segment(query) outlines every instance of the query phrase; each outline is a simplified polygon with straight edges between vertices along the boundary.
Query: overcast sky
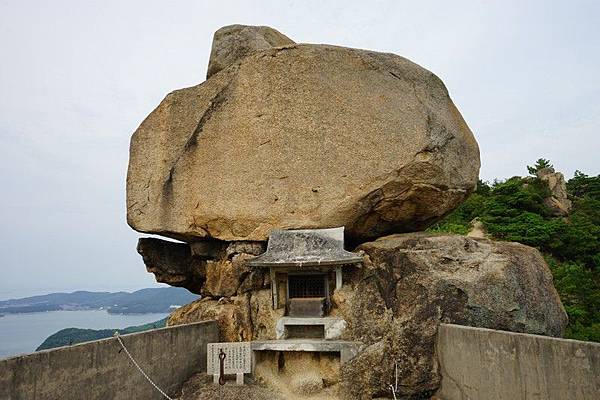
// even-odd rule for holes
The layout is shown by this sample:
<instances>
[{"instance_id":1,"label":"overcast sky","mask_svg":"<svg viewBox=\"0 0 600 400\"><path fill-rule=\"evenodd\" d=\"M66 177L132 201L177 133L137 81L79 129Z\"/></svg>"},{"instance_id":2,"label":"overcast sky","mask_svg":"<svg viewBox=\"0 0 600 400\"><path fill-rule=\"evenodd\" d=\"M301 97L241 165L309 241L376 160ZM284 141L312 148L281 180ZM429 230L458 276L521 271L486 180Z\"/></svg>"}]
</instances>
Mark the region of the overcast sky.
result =
<instances>
[{"instance_id":1,"label":"overcast sky","mask_svg":"<svg viewBox=\"0 0 600 400\"><path fill-rule=\"evenodd\" d=\"M435 72L446 84L452 97L480 143L482 163L481 178L488 180L526 174L525 166L540 157L548 158L569 178L577 168L591 175L600 173L600 1L337 1L165 1L0 0L0 169L2 176L0 203L0 298L63 290L87 289L100 290L134 289L153 285L153 276L147 273L135 249L137 236L125 223L125 179L130 135L168 92L204 81L213 32L222 26L236 23L273 26L297 42L324 43L398 53Z\"/></svg>"}]
</instances>

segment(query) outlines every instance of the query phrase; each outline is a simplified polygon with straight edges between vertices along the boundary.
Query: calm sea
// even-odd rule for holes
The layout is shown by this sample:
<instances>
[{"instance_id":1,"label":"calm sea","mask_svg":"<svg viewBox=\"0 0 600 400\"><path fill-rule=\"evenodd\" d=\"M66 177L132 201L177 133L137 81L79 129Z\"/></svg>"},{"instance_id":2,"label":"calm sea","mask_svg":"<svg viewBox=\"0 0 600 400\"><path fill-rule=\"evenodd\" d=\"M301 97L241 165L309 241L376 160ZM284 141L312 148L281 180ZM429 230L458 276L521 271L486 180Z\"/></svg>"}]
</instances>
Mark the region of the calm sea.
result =
<instances>
[{"instance_id":1,"label":"calm sea","mask_svg":"<svg viewBox=\"0 0 600 400\"><path fill-rule=\"evenodd\" d=\"M33 352L48 336L62 329L71 327L95 329L115 329L144 324L162 319L169 314L157 313L133 315L126 315L110 314L103 310L91 310L89 311L58 311L22 314L7 314L0 318L0 359L23 353Z\"/></svg>"}]
</instances>

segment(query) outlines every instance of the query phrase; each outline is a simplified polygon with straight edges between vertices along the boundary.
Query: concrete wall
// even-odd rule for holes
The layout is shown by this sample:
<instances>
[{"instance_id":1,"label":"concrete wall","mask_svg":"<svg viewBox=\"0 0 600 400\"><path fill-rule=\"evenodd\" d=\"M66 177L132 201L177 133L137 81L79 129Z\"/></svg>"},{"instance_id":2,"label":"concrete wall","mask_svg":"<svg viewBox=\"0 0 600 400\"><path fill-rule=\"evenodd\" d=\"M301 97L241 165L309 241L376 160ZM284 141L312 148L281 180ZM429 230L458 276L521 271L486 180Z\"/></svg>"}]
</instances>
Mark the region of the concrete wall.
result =
<instances>
[{"instance_id":1,"label":"concrete wall","mask_svg":"<svg viewBox=\"0 0 600 400\"><path fill-rule=\"evenodd\" d=\"M442 386L436 395L442 400L479 400L483 399L494 400L546 399L553 400L600 400L600 344L532 335L453 325L441 325L437 337L437 351L442 377Z\"/></svg>"},{"instance_id":2,"label":"concrete wall","mask_svg":"<svg viewBox=\"0 0 600 400\"><path fill-rule=\"evenodd\" d=\"M162 397L143 377L130 361L115 338L111 338L77 345L59 348L6 359L0 361L0 400L18 400L83 399L87 400L128 399L161 399ZM176 326L139 333L120 336L134 358L159 387L171 395L180 390L181 384L195 372L206 371L206 343L218 341L218 327L214 320L192 324Z\"/></svg>"}]
</instances>

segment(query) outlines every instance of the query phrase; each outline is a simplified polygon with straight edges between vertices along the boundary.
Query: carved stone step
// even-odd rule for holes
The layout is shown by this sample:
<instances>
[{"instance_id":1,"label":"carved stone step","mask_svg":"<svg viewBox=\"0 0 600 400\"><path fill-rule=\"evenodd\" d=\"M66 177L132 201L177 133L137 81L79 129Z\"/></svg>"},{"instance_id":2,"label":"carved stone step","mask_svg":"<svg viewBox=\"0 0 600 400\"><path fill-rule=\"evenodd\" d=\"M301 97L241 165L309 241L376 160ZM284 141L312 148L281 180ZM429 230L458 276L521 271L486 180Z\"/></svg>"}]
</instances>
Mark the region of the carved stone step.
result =
<instances>
[{"instance_id":1,"label":"carved stone step","mask_svg":"<svg viewBox=\"0 0 600 400\"><path fill-rule=\"evenodd\" d=\"M338 339L341 337L346 327L346 322L344 319L331 317L319 318L307 318L283 317L277 321L276 328L276 339L286 339L291 337L290 333L293 329L297 333L297 329L289 327L314 327L323 326L323 334L322 338L327 340Z\"/></svg>"}]
</instances>

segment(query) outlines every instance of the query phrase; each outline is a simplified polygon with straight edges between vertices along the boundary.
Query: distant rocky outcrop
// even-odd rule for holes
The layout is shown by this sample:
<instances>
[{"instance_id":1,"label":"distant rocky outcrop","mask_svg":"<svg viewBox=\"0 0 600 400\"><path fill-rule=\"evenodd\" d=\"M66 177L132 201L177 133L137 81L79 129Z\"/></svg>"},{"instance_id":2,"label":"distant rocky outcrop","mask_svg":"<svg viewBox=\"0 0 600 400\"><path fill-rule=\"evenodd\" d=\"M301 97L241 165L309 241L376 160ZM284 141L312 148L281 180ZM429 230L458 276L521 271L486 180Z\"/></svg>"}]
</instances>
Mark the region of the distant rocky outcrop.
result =
<instances>
[{"instance_id":1,"label":"distant rocky outcrop","mask_svg":"<svg viewBox=\"0 0 600 400\"><path fill-rule=\"evenodd\" d=\"M550 194L544 201L544 203L551 211L554 216L564 216L568 215L572 207L572 202L568 198L565 180L563 174L559 172L555 172L553 168L543 168L538 170L536 174L538 178L547 184Z\"/></svg>"},{"instance_id":2,"label":"distant rocky outcrop","mask_svg":"<svg viewBox=\"0 0 600 400\"><path fill-rule=\"evenodd\" d=\"M324 45L286 43L286 38L272 29L236 26L224 28L216 33L211 60L211 70L222 69L200 85L171 92L146 119L132 136L127 183L127 222L138 231L162 235L190 242L208 238L224 240L265 240L273 228L312 228L345 226L349 239L360 242L391 233L422 230L440 219L462 202L475 187L480 166L478 146L470 130L452 102L442 81L432 73L404 58L391 54ZM264 48L285 43L284 47Z\"/></svg>"},{"instance_id":3,"label":"distant rocky outcrop","mask_svg":"<svg viewBox=\"0 0 600 400\"><path fill-rule=\"evenodd\" d=\"M410 397L433 392L439 385L440 376L434 354L434 341L438 324L443 322L555 336L562 336L568 319L553 286L550 271L538 250L520 244L469 238L457 235L440 235L421 233L409 233L384 237L360 246L357 251L364 253L364 263L344 276L344 287L334 293L331 315L342 317L349 323L344 339L360 342L364 345L361 353L347 364L342 365L341 384L348 398L359 399L390 393L388 385L394 381L395 366L398 361L402 394ZM283 309L273 310L268 281L259 277L249 280L244 277L245 268L239 263L234 274L229 267L222 270L228 277L229 287L238 289L229 296L209 296L176 310L167 323L173 325L211 319L219 321L222 341L240 341L275 339L275 324L283 314ZM238 254L237 257L252 258L250 254Z\"/></svg>"}]
</instances>

